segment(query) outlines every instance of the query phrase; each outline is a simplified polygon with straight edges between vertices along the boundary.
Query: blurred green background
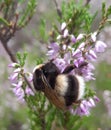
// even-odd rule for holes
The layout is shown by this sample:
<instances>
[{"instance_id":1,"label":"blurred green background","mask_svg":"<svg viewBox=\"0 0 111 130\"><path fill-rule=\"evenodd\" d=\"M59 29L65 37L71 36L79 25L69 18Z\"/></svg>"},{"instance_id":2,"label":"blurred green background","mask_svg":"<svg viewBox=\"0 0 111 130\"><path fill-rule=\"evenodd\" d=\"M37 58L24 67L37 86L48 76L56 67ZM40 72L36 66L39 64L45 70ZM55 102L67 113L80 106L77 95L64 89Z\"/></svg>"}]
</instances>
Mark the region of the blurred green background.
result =
<instances>
[{"instance_id":1,"label":"blurred green background","mask_svg":"<svg viewBox=\"0 0 111 130\"><path fill-rule=\"evenodd\" d=\"M55 22L57 22L56 18L57 14L56 13L56 9L53 1L49 0L38 0L37 10L29 25L19 32L16 33L15 37L13 37L13 39L9 41L9 42L10 47L15 55L17 51L24 52L24 51L28 52L28 56L26 65L26 69L32 72L33 69L36 64L36 61L37 57L44 57L42 58L46 59L47 44L46 44L52 24ZM100 102L97 105L91 112L91 116L87 117L82 117L83 119L82 128L79 130L111 130L111 27L105 27L104 29L98 37L98 39L100 39L104 41L108 46L107 50L102 55L98 55L98 60L95 64L96 68L94 72L95 72L95 74L96 80L91 82L90 85L96 92L97 96L100 98ZM12 88L10 83L8 79L8 77L11 72L8 67L8 64L11 63L8 56L3 48L0 43L0 75L0 126L0 130L27 130L29 127L29 122L27 112L28 110L25 104L22 104L18 102L16 97L15 96L12 92ZM96 1L98 0L91 0L90 4L91 6L91 10L90 8L91 13L93 13L98 10L98 14L92 26L92 31L94 31L98 25L98 24L100 20L100 12L102 0ZM41 31L45 28L46 32L44 32L44 37L42 40L41 35ZM111 4L111 1L107 0L105 1L107 5ZM45 23L43 22L46 22L46 27L44 24L44 28L40 25ZM61 0L58 0L59 5L61 4Z\"/></svg>"}]
</instances>

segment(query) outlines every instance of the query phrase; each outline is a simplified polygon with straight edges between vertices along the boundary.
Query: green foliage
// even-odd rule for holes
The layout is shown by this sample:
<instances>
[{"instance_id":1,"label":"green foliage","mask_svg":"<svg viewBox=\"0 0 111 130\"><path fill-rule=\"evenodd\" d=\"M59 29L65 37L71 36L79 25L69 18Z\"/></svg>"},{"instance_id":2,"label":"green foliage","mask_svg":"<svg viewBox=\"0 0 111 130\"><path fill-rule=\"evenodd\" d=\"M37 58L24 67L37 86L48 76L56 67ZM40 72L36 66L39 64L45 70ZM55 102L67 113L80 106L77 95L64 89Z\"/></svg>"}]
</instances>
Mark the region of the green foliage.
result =
<instances>
[{"instance_id":1,"label":"green foliage","mask_svg":"<svg viewBox=\"0 0 111 130\"><path fill-rule=\"evenodd\" d=\"M9 26L10 24L6 21L8 20L4 20L6 19L0 17L0 24L6 24L4 25Z\"/></svg>"},{"instance_id":2,"label":"green foliage","mask_svg":"<svg viewBox=\"0 0 111 130\"><path fill-rule=\"evenodd\" d=\"M41 37L43 42L47 42L48 38L48 33L46 31L46 21L43 19L40 20L39 32L40 38L41 40Z\"/></svg>"},{"instance_id":3,"label":"green foliage","mask_svg":"<svg viewBox=\"0 0 111 130\"><path fill-rule=\"evenodd\" d=\"M29 0L26 7L25 8L25 9L20 12L21 16L20 21L19 19L18 25L19 27L23 27L23 26L27 25L28 21L30 21L30 20L32 17L35 11L37 4L37 0Z\"/></svg>"},{"instance_id":4,"label":"green foliage","mask_svg":"<svg viewBox=\"0 0 111 130\"><path fill-rule=\"evenodd\" d=\"M22 67L26 64L25 63L27 56L28 53L26 52L23 53L23 56L19 51L17 54L17 58L21 67Z\"/></svg>"},{"instance_id":5,"label":"green foliage","mask_svg":"<svg viewBox=\"0 0 111 130\"><path fill-rule=\"evenodd\" d=\"M109 18L111 15L111 7L110 5L107 9L106 6L106 4L104 2L102 5L102 11L101 9L102 13L102 19L99 25L98 30L98 35L99 33L104 27L107 23L111 23L111 19Z\"/></svg>"},{"instance_id":6,"label":"green foliage","mask_svg":"<svg viewBox=\"0 0 111 130\"><path fill-rule=\"evenodd\" d=\"M68 24L70 32L69 30L70 33L79 34L77 33L81 30L86 33L90 32L91 26L94 19L96 15L96 13L93 15L92 16L90 12L89 11L89 5L85 6L82 1L80 1L77 3L73 0L69 1L71 2L63 2L62 7L62 17L61 22L62 22L66 21Z\"/></svg>"}]
</instances>

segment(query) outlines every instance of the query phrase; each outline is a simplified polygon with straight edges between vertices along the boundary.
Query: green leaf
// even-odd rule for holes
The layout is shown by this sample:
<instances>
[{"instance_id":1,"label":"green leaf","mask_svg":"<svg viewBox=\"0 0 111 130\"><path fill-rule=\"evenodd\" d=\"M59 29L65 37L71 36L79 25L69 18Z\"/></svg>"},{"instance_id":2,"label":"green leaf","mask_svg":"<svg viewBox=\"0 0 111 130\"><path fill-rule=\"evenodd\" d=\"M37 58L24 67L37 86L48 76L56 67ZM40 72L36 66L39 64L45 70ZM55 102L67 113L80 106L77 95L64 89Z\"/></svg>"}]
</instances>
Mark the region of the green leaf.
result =
<instances>
[{"instance_id":1,"label":"green leaf","mask_svg":"<svg viewBox=\"0 0 111 130\"><path fill-rule=\"evenodd\" d=\"M6 19L5 21L5 19L0 17L0 23L4 24L8 26L10 25Z\"/></svg>"},{"instance_id":2,"label":"green leaf","mask_svg":"<svg viewBox=\"0 0 111 130\"><path fill-rule=\"evenodd\" d=\"M27 56L27 52L24 52L22 55L19 51L16 55L17 55L17 58L21 67L22 67L26 64L25 63Z\"/></svg>"},{"instance_id":3,"label":"green leaf","mask_svg":"<svg viewBox=\"0 0 111 130\"><path fill-rule=\"evenodd\" d=\"M102 16L103 18L106 14L106 6L105 2L103 3L102 4Z\"/></svg>"}]
</instances>

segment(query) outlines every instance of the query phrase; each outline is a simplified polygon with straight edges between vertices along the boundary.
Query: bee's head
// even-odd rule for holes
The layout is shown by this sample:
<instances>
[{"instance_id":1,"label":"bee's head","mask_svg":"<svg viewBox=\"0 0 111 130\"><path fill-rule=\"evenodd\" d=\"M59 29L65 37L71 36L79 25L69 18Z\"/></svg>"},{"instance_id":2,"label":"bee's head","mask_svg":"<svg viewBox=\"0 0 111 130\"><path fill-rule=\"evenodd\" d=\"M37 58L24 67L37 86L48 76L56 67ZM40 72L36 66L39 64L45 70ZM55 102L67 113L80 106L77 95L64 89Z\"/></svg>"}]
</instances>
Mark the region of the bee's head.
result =
<instances>
[{"instance_id":1,"label":"bee's head","mask_svg":"<svg viewBox=\"0 0 111 130\"><path fill-rule=\"evenodd\" d=\"M43 90L44 88L43 77L42 79L43 75L42 68L43 64L39 64L41 65L36 66L33 71L33 83L36 90Z\"/></svg>"},{"instance_id":2,"label":"bee's head","mask_svg":"<svg viewBox=\"0 0 111 130\"><path fill-rule=\"evenodd\" d=\"M46 76L44 77L48 80L50 80L50 78L53 78L57 76L60 72L59 70L54 63L50 62L49 62L45 64L41 64L35 67L33 71L33 83L36 90L43 90L44 88L43 76Z\"/></svg>"},{"instance_id":3,"label":"bee's head","mask_svg":"<svg viewBox=\"0 0 111 130\"><path fill-rule=\"evenodd\" d=\"M46 78L48 78L52 76L56 76L61 72L59 70L54 63L50 62L49 62L45 64L42 68L44 74Z\"/></svg>"}]
</instances>

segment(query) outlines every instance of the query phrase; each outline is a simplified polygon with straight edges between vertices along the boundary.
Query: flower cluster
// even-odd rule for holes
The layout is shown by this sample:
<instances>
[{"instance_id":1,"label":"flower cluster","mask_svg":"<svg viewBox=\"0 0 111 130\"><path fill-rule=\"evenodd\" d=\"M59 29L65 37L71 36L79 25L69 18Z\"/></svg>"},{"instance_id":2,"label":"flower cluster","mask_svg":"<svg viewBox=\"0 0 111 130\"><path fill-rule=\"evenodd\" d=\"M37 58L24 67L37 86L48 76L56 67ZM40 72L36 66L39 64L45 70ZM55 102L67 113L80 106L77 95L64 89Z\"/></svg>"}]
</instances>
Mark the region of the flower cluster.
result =
<instances>
[{"instance_id":1,"label":"flower cluster","mask_svg":"<svg viewBox=\"0 0 111 130\"><path fill-rule=\"evenodd\" d=\"M32 81L32 77L33 77L31 73L27 72L28 73L25 73L23 68L22 69L18 63L13 63L9 65L9 67L14 69L13 73L11 74L9 78L11 82L13 87L13 91L16 96L17 96L19 101L24 102L25 100L24 99L25 95L29 96L30 95L34 95L33 91L25 84L22 74L24 73L27 75L29 83L30 82Z\"/></svg>"},{"instance_id":2,"label":"flower cluster","mask_svg":"<svg viewBox=\"0 0 111 130\"><path fill-rule=\"evenodd\" d=\"M103 42L99 40L97 40L97 32L92 33L87 35L88 34L79 34L76 38L73 34L69 34L69 32L67 28L67 24L65 23L66 22L62 23L60 32L61 32L57 37L55 42L54 42L49 45L49 49L47 55L48 55L50 60L52 60L61 71L61 74L67 66L72 65L74 66L74 68L71 72L71 74L76 74L81 75L84 79L86 81L95 80L95 78L93 72L95 68L92 62L97 60L97 54L100 53L104 52L107 45ZM82 116L83 115L89 115L91 107L94 107L95 105L95 101L99 101L99 100L95 95L91 96L87 97L87 99L83 99L79 105L75 110L71 109L71 112L78 115Z\"/></svg>"},{"instance_id":3,"label":"flower cluster","mask_svg":"<svg viewBox=\"0 0 111 130\"><path fill-rule=\"evenodd\" d=\"M86 81L92 80L96 79L94 77L93 71L95 68L92 63L92 61L96 61L97 59L97 53L99 53L104 52L106 47L107 47L105 43L101 41L97 40L97 32L92 33L89 35L83 34L79 34L76 38L73 34L69 34L66 23L62 23L61 28L61 35L58 35L56 41L50 44L48 54L47 54L52 61L53 59L53 61L61 71L62 72L68 65L72 64L76 67L75 68L72 72L83 76Z\"/></svg>"},{"instance_id":4,"label":"flower cluster","mask_svg":"<svg viewBox=\"0 0 111 130\"><path fill-rule=\"evenodd\" d=\"M72 109L74 108L70 107L69 110L73 115L85 116L83 115L87 116L91 114L90 113L91 108L95 107L97 105L94 103L99 102L99 98L95 96L92 98L91 97L88 99L84 99L86 100L81 101L80 105L77 107L75 108L77 109Z\"/></svg>"}]
</instances>

